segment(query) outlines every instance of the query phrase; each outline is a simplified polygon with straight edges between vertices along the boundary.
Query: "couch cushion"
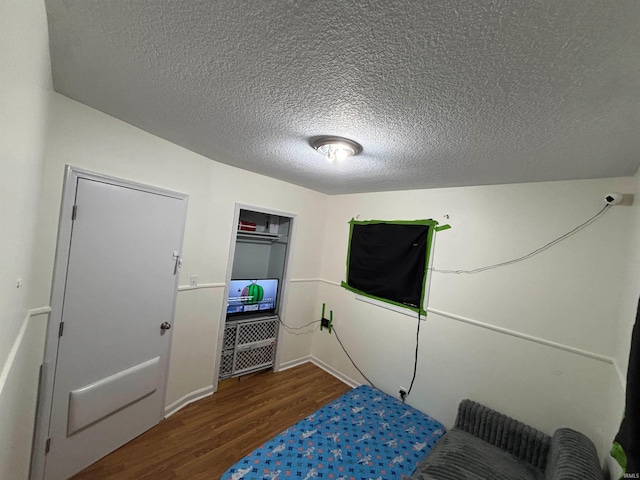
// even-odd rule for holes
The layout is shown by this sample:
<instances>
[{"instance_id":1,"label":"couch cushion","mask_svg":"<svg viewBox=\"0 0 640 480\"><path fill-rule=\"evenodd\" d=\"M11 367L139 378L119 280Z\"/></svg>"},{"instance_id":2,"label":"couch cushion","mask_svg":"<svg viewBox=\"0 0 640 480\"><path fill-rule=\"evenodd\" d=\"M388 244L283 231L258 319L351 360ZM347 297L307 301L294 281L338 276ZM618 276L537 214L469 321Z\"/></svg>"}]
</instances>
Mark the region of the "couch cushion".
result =
<instances>
[{"instance_id":1,"label":"couch cushion","mask_svg":"<svg viewBox=\"0 0 640 480\"><path fill-rule=\"evenodd\" d=\"M548 462L545 471L545 480L602 480L603 474L596 449L591 440L581 433L568 428L560 428L554 433L548 458Z\"/></svg>"},{"instance_id":2,"label":"couch cushion","mask_svg":"<svg viewBox=\"0 0 640 480\"><path fill-rule=\"evenodd\" d=\"M543 470L535 467L523 460L517 458L501 449L486 442L467 432L454 428L442 437L427 456L421 461L413 475L406 480L542 480L544 476Z\"/></svg>"},{"instance_id":3,"label":"couch cushion","mask_svg":"<svg viewBox=\"0 0 640 480\"><path fill-rule=\"evenodd\" d=\"M547 462L547 453L550 445L551 437L530 426L471 400L467 399L460 402L456 419L455 428L468 432L485 441L539 468L544 469Z\"/></svg>"}]
</instances>

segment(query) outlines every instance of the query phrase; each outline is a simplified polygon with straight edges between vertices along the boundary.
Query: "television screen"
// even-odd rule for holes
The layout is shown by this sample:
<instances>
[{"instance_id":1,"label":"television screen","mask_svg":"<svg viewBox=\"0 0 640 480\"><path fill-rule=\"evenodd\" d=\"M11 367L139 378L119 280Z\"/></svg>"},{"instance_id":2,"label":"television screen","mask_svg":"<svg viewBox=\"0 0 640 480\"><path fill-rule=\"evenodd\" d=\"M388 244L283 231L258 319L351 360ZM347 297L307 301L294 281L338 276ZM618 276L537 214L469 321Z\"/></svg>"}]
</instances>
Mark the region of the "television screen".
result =
<instances>
[{"instance_id":1,"label":"television screen","mask_svg":"<svg viewBox=\"0 0 640 480\"><path fill-rule=\"evenodd\" d=\"M251 280L239 279L231 280L229 286L229 290L227 306L227 315L258 313L274 313L276 309L278 288L278 279L273 279L255 279Z\"/></svg>"}]
</instances>

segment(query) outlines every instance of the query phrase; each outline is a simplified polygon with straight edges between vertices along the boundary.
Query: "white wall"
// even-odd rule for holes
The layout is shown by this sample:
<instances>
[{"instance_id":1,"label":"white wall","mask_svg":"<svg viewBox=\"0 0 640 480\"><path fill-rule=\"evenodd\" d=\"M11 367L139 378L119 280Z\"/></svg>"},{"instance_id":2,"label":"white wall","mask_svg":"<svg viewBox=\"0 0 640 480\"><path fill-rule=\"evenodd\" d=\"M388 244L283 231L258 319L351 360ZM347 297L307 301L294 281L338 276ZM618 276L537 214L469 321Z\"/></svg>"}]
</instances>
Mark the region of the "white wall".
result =
<instances>
[{"instance_id":1,"label":"white wall","mask_svg":"<svg viewBox=\"0 0 640 480\"><path fill-rule=\"evenodd\" d=\"M622 275L623 283L619 298L620 306L620 326L617 332L614 355L620 367L622 377L626 376L630 343L631 332L635 321L640 293L640 242L640 169L634 178L634 204L628 208L631 215L630 226L629 248L626 254L626 268Z\"/></svg>"},{"instance_id":2,"label":"white wall","mask_svg":"<svg viewBox=\"0 0 640 480\"><path fill-rule=\"evenodd\" d=\"M564 424L582 431L593 439L603 457L610 447L610 385L617 376L611 359L616 357L618 301L625 286L621 274L626 268L632 208L619 206L611 208L599 221L562 243L526 262L474 275L433 274L429 307L434 309L586 352L584 356L430 313L421 327L418 375L409 402L451 426L454 421L457 405L462 398L472 398L549 432ZM603 196L610 191L633 192L635 187L632 178L609 179L330 196L322 278L335 283L344 279L349 220L359 215L361 219L408 219L431 218L454 227L437 235L433 266L440 269L472 269L504 261L526 254L577 226L604 207ZM355 300L353 295L338 287L323 282L318 294L318 303L326 302L334 311L334 322L341 339L360 368L378 387L396 396L400 385L408 387L412 375L417 321L413 318ZM320 331L314 335L313 356L355 379L361 379L332 336Z\"/></svg>"},{"instance_id":3,"label":"white wall","mask_svg":"<svg viewBox=\"0 0 640 480\"><path fill-rule=\"evenodd\" d=\"M39 280L48 285L52 273L64 165L69 164L89 170L183 192L189 194L189 201L180 285L186 286L190 275L198 275L199 284L207 288L181 290L178 295L167 397L167 404L171 404L193 392L211 388L214 374L224 290L236 202L297 214L299 225L297 238L293 239L292 279L319 277L321 257L317 254L324 240L316 234L315 225L322 225L326 212L326 195L214 162L55 93L51 103L51 119L48 137L48 148L44 175L47 181L43 188L41 223L37 248L42 275ZM288 302L285 306L285 321L293 325L308 321L315 303L299 293L307 284L293 282L289 288ZM311 337L286 335L279 349L282 361L298 358L300 351L310 352Z\"/></svg>"},{"instance_id":4,"label":"white wall","mask_svg":"<svg viewBox=\"0 0 640 480\"><path fill-rule=\"evenodd\" d=\"M47 29L43 3L37 0L1 0L0 5L0 108L0 155L2 163L2 174L0 178L0 240L3 252L2 267L3 273L0 277L0 295L2 335L0 335L0 366L4 362L21 326L21 322L31 305L29 300L31 255L35 232L41 168L44 150L44 131L50 82ZM17 281L22 278L22 286L17 289Z\"/></svg>"},{"instance_id":5,"label":"white wall","mask_svg":"<svg viewBox=\"0 0 640 480\"><path fill-rule=\"evenodd\" d=\"M190 197L181 285L194 273L207 288L179 292L167 400L169 404L195 391L211 388L224 291L220 286L226 275L235 202L296 213L298 221L284 321L296 327L319 318L322 301L334 310L336 328L357 363L378 386L393 394L411 379L416 320L353 300L353 295L330 283L343 280L349 218L353 217L390 219L431 217L441 221L449 213L453 229L439 234L434 265L440 268L473 268L524 254L569 229L598 211L604 192L615 191L640 193L640 175L633 178L367 194L331 197L216 163L58 95L52 97L52 116L45 134L51 89L46 18L41 0L0 0L0 162L0 243L3 253L0 300L0 412L0 478L27 478L36 389L46 315L30 316L30 311L48 305L63 175L65 164L189 193ZM601 221L564 243L526 263L470 277L434 275L430 307L616 359L624 375L640 280L640 206L632 207L615 207ZM422 327L418 377L409 401L451 425L459 398L472 397L550 432L560 424L578 428L592 437L602 453L607 450L619 420L624 391L614 368L607 363L430 314ZM312 335L286 335L280 351L283 364L311 354L352 378L360 378L331 335L320 331Z\"/></svg>"},{"instance_id":6,"label":"white wall","mask_svg":"<svg viewBox=\"0 0 640 480\"><path fill-rule=\"evenodd\" d=\"M232 273L232 278L266 278L268 275L272 246L269 244L262 244L237 242L235 248L234 263Z\"/></svg>"},{"instance_id":7,"label":"white wall","mask_svg":"<svg viewBox=\"0 0 640 480\"><path fill-rule=\"evenodd\" d=\"M640 169L634 177L634 204L628 208L631 215L630 224L630 236L626 253L626 269L620 273L623 282L619 298L619 310L617 316L616 339L614 357L619 368L617 376L612 380L610 390L611 406L611 430L610 437L614 439L623 416L625 401L626 378L632 329L635 322L640 292ZM621 477L621 471L617 463L609 456L607 464L613 473L612 478L617 478Z\"/></svg>"},{"instance_id":8,"label":"white wall","mask_svg":"<svg viewBox=\"0 0 640 480\"><path fill-rule=\"evenodd\" d=\"M27 478L39 366L42 359L43 328L46 316L30 317L29 310L48 305L34 301L39 296L34 283L34 267L32 257L36 228L48 96L51 89L47 29L44 2L37 0L0 0L0 159L2 170L0 174L0 249L2 253L0 283L0 401L0 472L0 478L13 479ZM17 287L18 278L22 280L22 286Z\"/></svg>"}]
</instances>

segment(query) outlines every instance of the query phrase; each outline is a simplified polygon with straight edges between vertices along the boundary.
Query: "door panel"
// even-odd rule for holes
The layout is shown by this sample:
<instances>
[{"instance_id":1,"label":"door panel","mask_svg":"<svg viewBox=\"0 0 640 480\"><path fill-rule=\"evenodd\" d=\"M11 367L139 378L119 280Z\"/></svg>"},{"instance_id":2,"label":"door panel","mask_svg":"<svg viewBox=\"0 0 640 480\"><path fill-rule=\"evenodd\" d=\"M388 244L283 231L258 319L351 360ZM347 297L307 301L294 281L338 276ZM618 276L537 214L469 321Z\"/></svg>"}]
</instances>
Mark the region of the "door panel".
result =
<instances>
[{"instance_id":1,"label":"door panel","mask_svg":"<svg viewBox=\"0 0 640 480\"><path fill-rule=\"evenodd\" d=\"M45 462L45 479L55 480L67 478L153 426L162 418L168 356L172 330L160 329L163 322L172 322L177 282L174 253L181 249L186 200L93 180L79 178L76 191L77 214L73 224L62 316L63 334L59 340L50 429L51 447Z\"/></svg>"},{"instance_id":2,"label":"door panel","mask_svg":"<svg viewBox=\"0 0 640 480\"><path fill-rule=\"evenodd\" d=\"M90 385L71 391L69 401L69 413L67 435L70 435L100 420L126 406L156 391L158 384L158 376L159 356L155 358L100 380Z\"/></svg>"}]
</instances>

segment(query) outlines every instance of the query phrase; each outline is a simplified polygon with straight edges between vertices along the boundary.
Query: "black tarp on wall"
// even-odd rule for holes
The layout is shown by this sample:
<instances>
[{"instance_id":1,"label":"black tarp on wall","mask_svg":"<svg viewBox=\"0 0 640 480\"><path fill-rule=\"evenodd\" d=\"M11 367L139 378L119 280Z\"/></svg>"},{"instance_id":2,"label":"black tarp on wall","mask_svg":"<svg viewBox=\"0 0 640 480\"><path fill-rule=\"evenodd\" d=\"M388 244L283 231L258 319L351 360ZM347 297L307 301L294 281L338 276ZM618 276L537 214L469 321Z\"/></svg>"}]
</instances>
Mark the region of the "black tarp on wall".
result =
<instances>
[{"instance_id":1,"label":"black tarp on wall","mask_svg":"<svg viewBox=\"0 0 640 480\"><path fill-rule=\"evenodd\" d=\"M359 222L352 219L347 268L347 281L343 282L343 286L355 292L415 310L422 309L433 230L437 222L430 220L404 221L369 221Z\"/></svg>"}]
</instances>

